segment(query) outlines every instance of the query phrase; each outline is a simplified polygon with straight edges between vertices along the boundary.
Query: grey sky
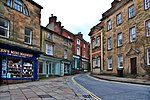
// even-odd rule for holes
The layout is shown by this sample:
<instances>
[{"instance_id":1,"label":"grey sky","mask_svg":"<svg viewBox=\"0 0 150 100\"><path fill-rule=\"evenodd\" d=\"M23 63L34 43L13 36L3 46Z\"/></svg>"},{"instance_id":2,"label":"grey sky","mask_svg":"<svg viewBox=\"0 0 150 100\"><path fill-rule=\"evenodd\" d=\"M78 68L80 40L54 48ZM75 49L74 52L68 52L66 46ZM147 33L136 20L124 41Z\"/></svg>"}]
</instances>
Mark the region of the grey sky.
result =
<instances>
[{"instance_id":1,"label":"grey sky","mask_svg":"<svg viewBox=\"0 0 150 100\"><path fill-rule=\"evenodd\" d=\"M52 14L55 16L57 16L57 20L61 22L62 22L62 26L64 26L64 28L73 33L76 34L79 32L82 32L83 34L83 38L87 41L89 42L90 41L90 37L88 36L88 32L89 34L91 28L98 23L101 18L102 14L103 13L111 7L111 2L114 0L33 0L36 2L41 5L45 9L42 9L42 14L41 23L44 27L45 26L48 24L49 18L51 15Z\"/></svg>"}]
</instances>

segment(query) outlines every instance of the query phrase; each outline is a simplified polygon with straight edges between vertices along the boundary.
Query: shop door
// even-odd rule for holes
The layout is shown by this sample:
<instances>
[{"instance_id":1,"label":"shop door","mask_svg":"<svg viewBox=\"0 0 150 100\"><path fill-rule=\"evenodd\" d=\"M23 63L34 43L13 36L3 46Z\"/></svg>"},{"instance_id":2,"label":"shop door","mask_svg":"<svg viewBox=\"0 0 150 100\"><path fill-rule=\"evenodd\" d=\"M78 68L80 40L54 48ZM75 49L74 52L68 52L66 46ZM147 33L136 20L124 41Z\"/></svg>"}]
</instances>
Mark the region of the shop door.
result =
<instances>
[{"instance_id":1,"label":"shop door","mask_svg":"<svg viewBox=\"0 0 150 100\"><path fill-rule=\"evenodd\" d=\"M2 56L0 56L0 86L2 83Z\"/></svg>"},{"instance_id":2,"label":"shop door","mask_svg":"<svg viewBox=\"0 0 150 100\"><path fill-rule=\"evenodd\" d=\"M49 77L49 67L47 63L46 66L46 77Z\"/></svg>"},{"instance_id":3,"label":"shop door","mask_svg":"<svg viewBox=\"0 0 150 100\"><path fill-rule=\"evenodd\" d=\"M135 58L131 58L130 60L131 66L131 74L135 74L133 75L137 74L136 59L136 56Z\"/></svg>"}]
</instances>

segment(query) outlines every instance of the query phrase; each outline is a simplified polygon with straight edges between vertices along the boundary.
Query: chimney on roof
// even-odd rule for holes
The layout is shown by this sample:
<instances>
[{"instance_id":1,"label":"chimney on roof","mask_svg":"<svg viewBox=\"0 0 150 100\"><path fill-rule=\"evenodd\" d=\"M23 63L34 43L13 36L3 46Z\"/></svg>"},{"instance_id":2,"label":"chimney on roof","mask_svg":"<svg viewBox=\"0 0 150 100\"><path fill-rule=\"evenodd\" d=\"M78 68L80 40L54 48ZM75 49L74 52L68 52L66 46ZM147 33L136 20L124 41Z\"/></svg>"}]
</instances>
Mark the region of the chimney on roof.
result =
<instances>
[{"instance_id":1,"label":"chimney on roof","mask_svg":"<svg viewBox=\"0 0 150 100\"><path fill-rule=\"evenodd\" d=\"M52 13L50 18L49 16L49 23L55 23L57 19L57 17L55 15L54 17Z\"/></svg>"},{"instance_id":2,"label":"chimney on roof","mask_svg":"<svg viewBox=\"0 0 150 100\"><path fill-rule=\"evenodd\" d=\"M80 32L78 32L78 36L81 38L83 38L83 34Z\"/></svg>"},{"instance_id":3,"label":"chimney on roof","mask_svg":"<svg viewBox=\"0 0 150 100\"><path fill-rule=\"evenodd\" d=\"M121 1L122 0L114 0L111 4L112 8L113 7Z\"/></svg>"}]
</instances>

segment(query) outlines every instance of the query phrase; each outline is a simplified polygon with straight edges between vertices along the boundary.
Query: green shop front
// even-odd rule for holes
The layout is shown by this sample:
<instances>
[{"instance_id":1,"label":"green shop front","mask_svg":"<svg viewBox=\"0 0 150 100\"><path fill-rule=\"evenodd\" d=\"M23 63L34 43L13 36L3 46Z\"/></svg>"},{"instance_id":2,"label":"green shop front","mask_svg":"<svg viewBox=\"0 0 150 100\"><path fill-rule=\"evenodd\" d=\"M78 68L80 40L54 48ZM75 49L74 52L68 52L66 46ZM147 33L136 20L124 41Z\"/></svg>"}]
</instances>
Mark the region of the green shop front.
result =
<instances>
[{"instance_id":1,"label":"green shop front","mask_svg":"<svg viewBox=\"0 0 150 100\"><path fill-rule=\"evenodd\" d=\"M45 55L41 55L39 59L39 76L42 77L58 76L63 76L64 75L64 71L63 73L64 69L60 66L62 66L61 61L62 59L51 56Z\"/></svg>"},{"instance_id":2,"label":"green shop front","mask_svg":"<svg viewBox=\"0 0 150 100\"><path fill-rule=\"evenodd\" d=\"M0 84L5 83L3 84L11 83L15 83L27 81L33 81L38 79L38 60L37 60L40 55L40 52L38 51L25 48L15 46L7 45L9 44L0 43L0 81L1 79Z\"/></svg>"}]
</instances>

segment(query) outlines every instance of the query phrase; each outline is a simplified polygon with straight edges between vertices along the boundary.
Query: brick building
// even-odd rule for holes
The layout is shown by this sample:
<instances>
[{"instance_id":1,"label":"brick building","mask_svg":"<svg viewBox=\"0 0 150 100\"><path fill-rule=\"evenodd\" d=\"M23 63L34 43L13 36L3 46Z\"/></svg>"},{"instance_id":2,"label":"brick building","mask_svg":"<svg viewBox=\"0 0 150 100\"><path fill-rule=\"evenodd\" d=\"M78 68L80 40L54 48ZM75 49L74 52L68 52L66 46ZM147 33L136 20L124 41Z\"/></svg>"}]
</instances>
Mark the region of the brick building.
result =
<instances>
[{"instance_id":1,"label":"brick building","mask_svg":"<svg viewBox=\"0 0 150 100\"><path fill-rule=\"evenodd\" d=\"M90 55L91 53L90 57L91 69L91 73L95 74L99 74L103 72L103 43L102 45L103 41L103 31L102 33L103 29L102 22L101 22L92 28L91 29L90 33L88 34L90 37L91 42L90 47Z\"/></svg>"},{"instance_id":2,"label":"brick building","mask_svg":"<svg viewBox=\"0 0 150 100\"><path fill-rule=\"evenodd\" d=\"M61 27L61 22L57 22L57 17L52 15L49 19L49 25L48 23L47 28L49 28L49 29L54 31L59 34L67 38L72 40L73 42L73 46L72 48L73 54L71 63L72 67L72 71L81 71L81 70L85 71L89 70L89 43L84 40L83 38L83 34L79 33L80 34L74 34L67 30L62 26ZM67 43L67 40L66 41Z\"/></svg>"},{"instance_id":3,"label":"brick building","mask_svg":"<svg viewBox=\"0 0 150 100\"><path fill-rule=\"evenodd\" d=\"M104 71L105 73L114 74L119 76L126 75L130 74L134 76L142 76L144 77L149 75L147 74L150 74L150 37L150 9L150 0L114 0L112 3L112 7L104 13L103 12L101 21L103 22L104 30L104 58Z\"/></svg>"},{"instance_id":4,"label":"brick building","mask_svg":"<svg viewBox=\"0 0 150 100\"><path fill-rule=\"evenodd\" d=\"M31 0L1 0L0 3L0 80L3 80L3 82L21 82L25 80L36 80L38 77L37 73L38 65L38 59L40 52L40 27L41 11L42 7L33 1Z\"/></svg>"}]
</instances>

